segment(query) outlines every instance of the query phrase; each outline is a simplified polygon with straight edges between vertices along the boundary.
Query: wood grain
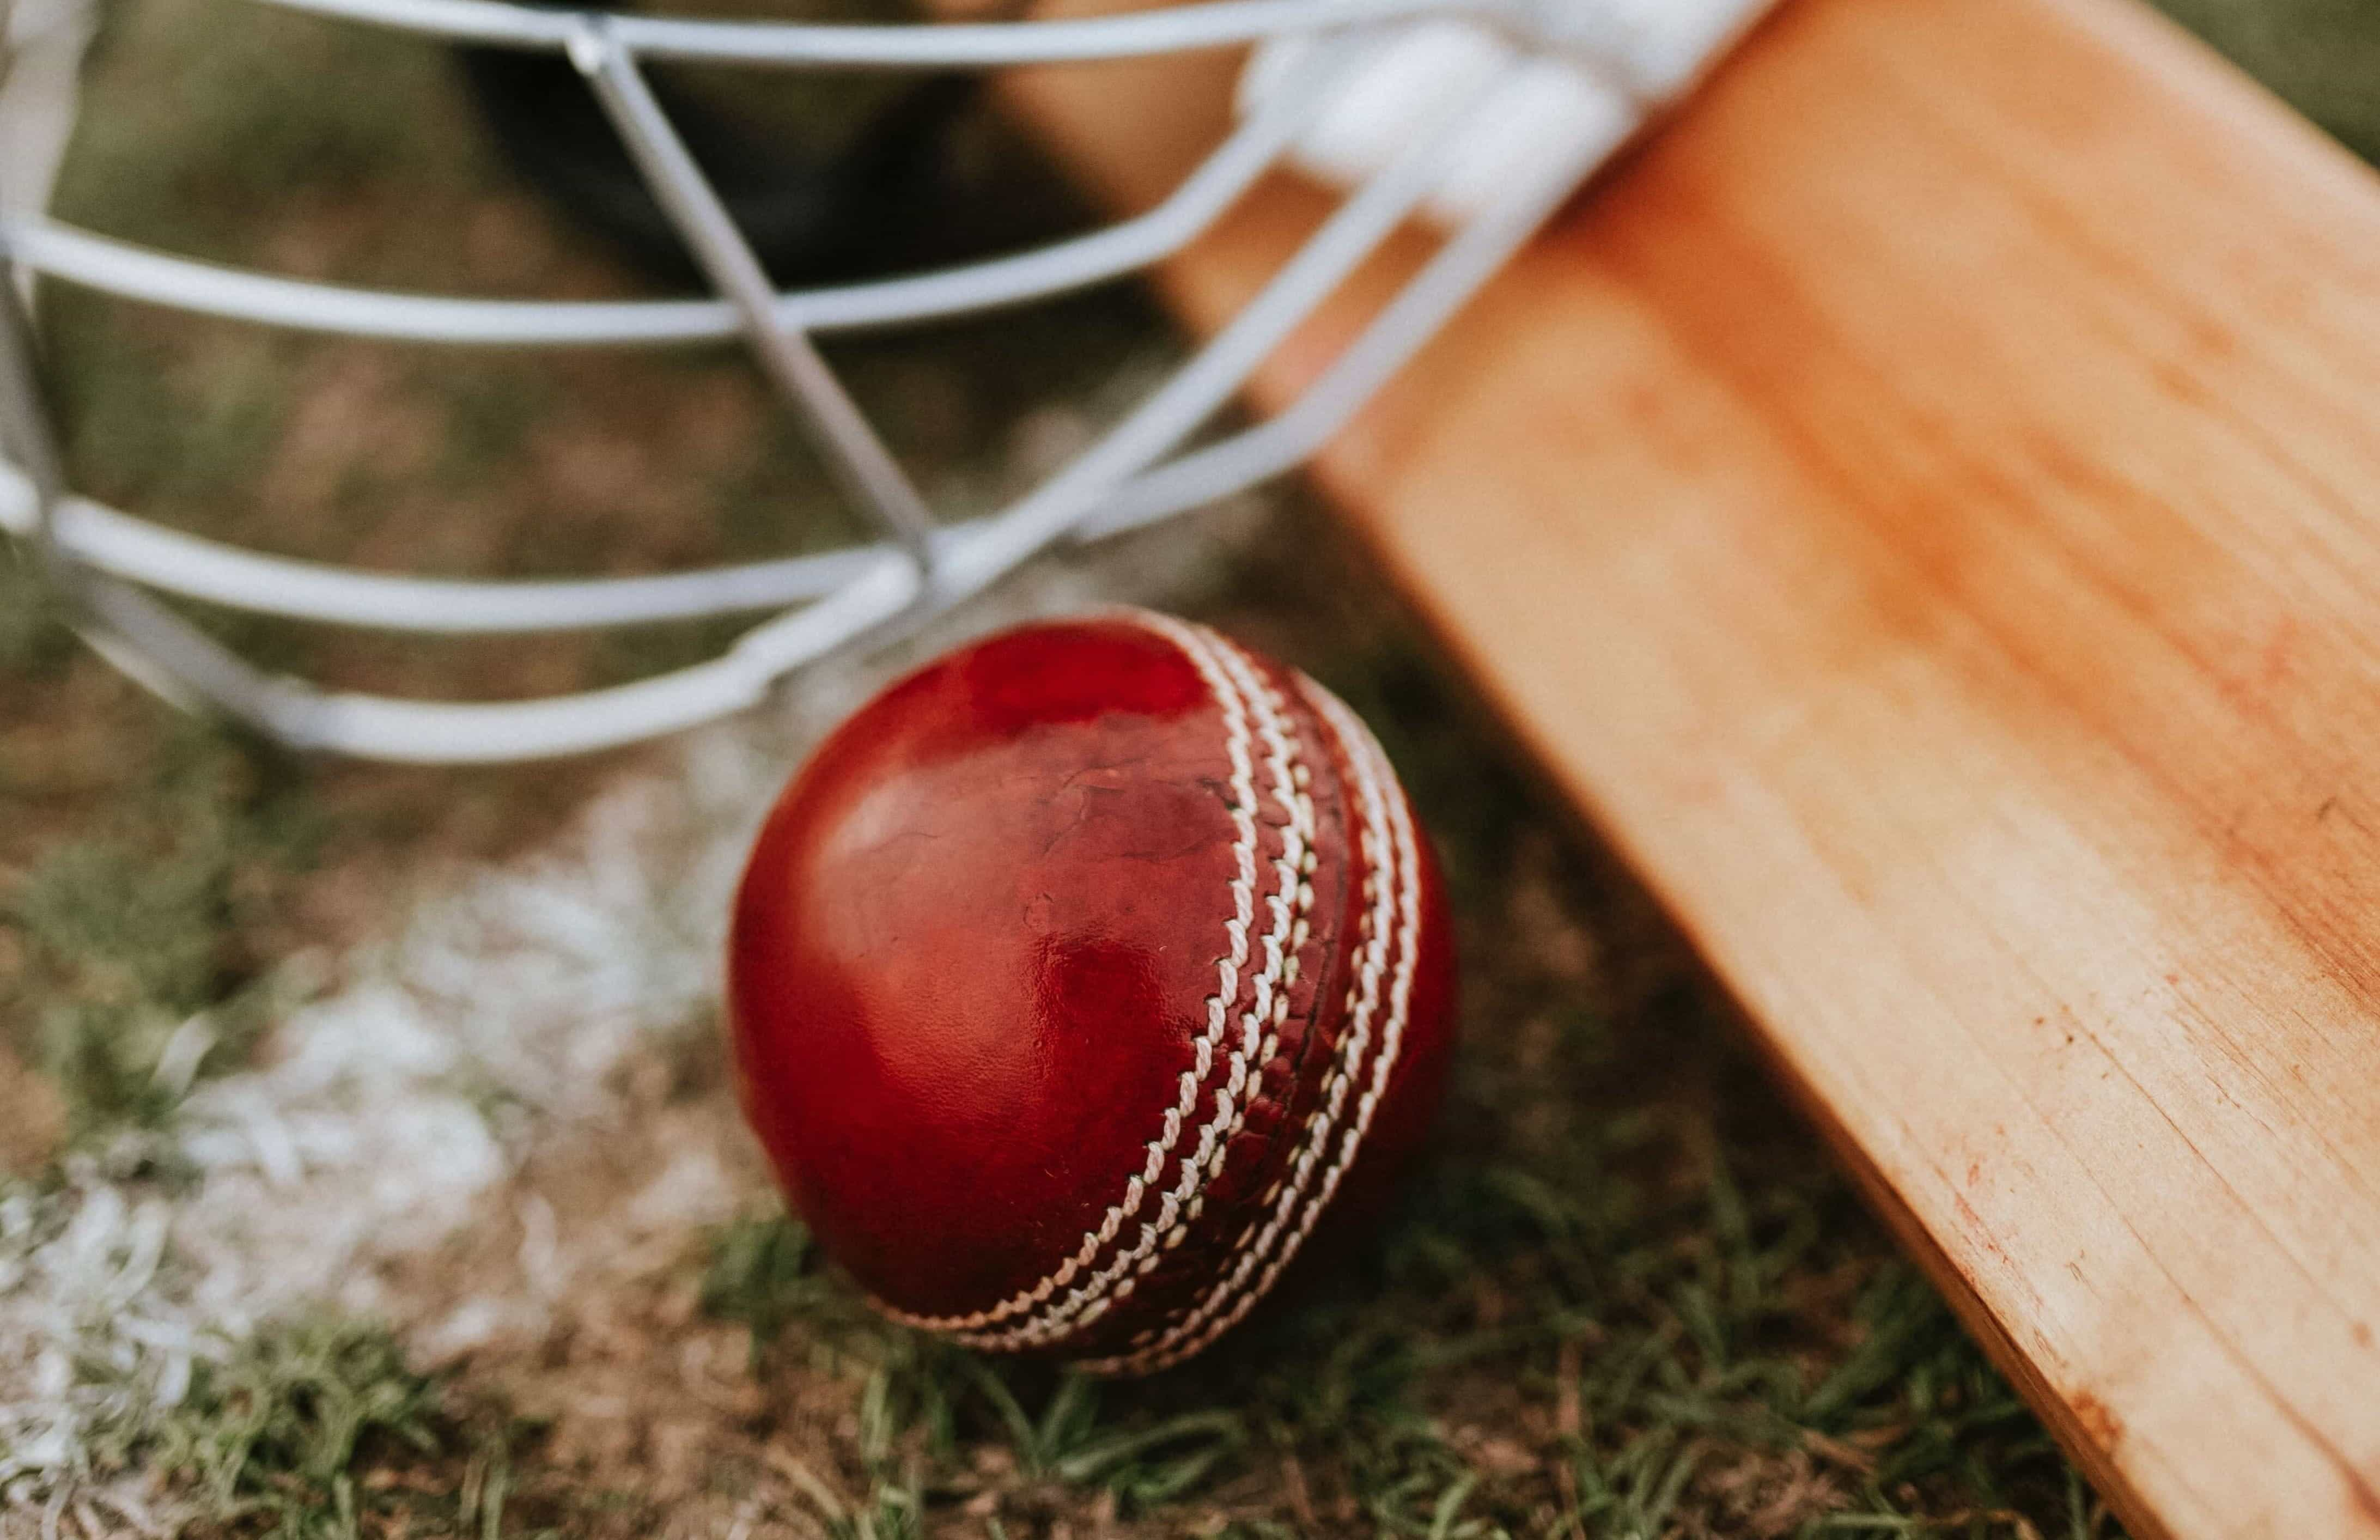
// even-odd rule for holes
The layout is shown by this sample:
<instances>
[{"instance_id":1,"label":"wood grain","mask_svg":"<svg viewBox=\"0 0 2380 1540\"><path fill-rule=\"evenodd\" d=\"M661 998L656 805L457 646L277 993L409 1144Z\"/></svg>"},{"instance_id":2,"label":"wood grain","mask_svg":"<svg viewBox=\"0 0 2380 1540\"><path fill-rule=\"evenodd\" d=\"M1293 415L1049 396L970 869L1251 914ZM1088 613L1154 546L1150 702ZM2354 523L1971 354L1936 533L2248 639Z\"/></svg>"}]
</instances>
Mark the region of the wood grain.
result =
<instances>
[{"instance_id":1,"label":"wood grain","mask_svg":"<svg viewBox=\"0 0 2380 1540\"><path fill-rule=\"evenodd\" d=\"M1686 111L1560 223L1321 458L1317 473L1578 803L1639 867L1703 950L1887 1214L2140 1534L2380 1537L2380 181L2162 21L2117 0L1789 0ZM1020 91L1111 196L1144 202L1179 165L1180 146L1135 137L1147 93L1124 115L1080 74L1026 81ZM1314 216L1318 195L1279 186L1165 275L1184 312L1208 325L1228 313ZM1398 268L1389 261L1273 362L1260 394L1284 398Z\"/></svg>"}]
</instances>

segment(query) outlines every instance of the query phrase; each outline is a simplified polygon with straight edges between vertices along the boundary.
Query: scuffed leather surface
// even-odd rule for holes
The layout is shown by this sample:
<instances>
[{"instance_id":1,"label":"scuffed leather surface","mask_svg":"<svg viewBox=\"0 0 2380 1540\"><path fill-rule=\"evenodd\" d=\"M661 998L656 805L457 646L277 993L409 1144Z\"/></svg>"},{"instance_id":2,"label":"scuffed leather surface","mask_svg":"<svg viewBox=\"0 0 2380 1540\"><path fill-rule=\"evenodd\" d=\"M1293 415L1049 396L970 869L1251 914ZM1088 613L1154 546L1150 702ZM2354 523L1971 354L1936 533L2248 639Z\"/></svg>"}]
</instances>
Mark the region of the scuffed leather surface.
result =
<instances>
[{"instance_id":1,"label":"scuffed leather surface","mask_svg":"<svg viewBox=\"0 0 2380 1540\"><path fill-rule=\"evenodd\" d=\"M1224 719L1205 680L1171 639L1124 616L1105 616L1014 630L949 655L883 692L825 743L785 792L760 833L735 904L729 953L728 1005L747 1113L798 1209L827 1249L873 1295L905 1311L940 1316L976 1312L1032 1285L1075 1251L1147 1159L1216 995L1236 867ZM1274 1050L1254 1073L1245 1117L1183 1243L1167 1250L1107 1316L1062 1345L1071 1354L1117 1350L1189 1307L1255 1222L1294 1148L1343 1025L1365 879L1343 754L1292 673L1252 657L1292 726L1317 826L1306 937ZM1423 939L1404 1056L1342 1196L1364 1209L1426 1125L1442 1072L1453 982L1442 901L1424 851ZM1259 798L1258 862L1282 852L1282 810ZM1230 1008L1251 1004L1251 968Z\"/></svg>"}]
</instances>

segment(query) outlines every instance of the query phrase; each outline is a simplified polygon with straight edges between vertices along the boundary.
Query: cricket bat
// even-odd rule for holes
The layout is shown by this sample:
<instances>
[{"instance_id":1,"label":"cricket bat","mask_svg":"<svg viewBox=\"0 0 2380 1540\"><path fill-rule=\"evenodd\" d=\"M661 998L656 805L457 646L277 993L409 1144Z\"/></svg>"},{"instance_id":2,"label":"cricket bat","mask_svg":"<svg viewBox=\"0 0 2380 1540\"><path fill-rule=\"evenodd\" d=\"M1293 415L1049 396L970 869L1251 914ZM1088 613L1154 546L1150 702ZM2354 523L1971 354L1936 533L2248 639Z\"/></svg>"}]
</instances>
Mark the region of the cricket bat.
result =
<instances>
[{"instance_id":1,"label":"cricket bat","mask_svg":"<svg viewBox=\"0 0 2380 1540\"><path fill-rule=\"evenodd\" d=\"M2380 1537L2380 178L2134 0L1786 0L1688 101L1609 171L1321 455L1314 475L1549 772L1668 905L1881 1211L2138 1535ZM1042 70L1014 91L1096 190L1123 207L1156 198L1225 118L1231 60L1205 78L1175 62ZM1284 176L1161 274L1167 297L1194 327L1220 325L1294 247L1329 200ZM1418 233L1275 356L1256 394L1288 401L1429 244Z\"/></svg>"}]
</instances>

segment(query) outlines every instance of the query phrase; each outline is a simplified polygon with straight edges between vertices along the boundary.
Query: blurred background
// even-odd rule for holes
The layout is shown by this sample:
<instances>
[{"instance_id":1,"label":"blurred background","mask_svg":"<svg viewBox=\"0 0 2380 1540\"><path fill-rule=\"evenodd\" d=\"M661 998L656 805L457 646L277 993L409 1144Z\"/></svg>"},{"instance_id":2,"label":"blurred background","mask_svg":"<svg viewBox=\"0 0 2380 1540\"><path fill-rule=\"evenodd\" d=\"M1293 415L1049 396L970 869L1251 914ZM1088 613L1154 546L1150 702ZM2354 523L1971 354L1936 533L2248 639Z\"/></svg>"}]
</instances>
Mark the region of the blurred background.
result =
<instances>
[{"instance_id":1,"label":"blurred background","mask_svg":"<svg viewBox=\"0 0 2380 1540\"><path fill-rule=\"evenodd\" d=\"M645 750L531 769L432 772L301 760L157 705L72 639L25 551L0 544L0 1533L255 1534L1876 1534L2111 1535L2114 1525L1761 1075L1718 995L1627 879L1543 790L1329 517L1291 484L1037 573L959 627L1112 595L1212 619L1317 673L1378 725L1440 843L1463 925L1469 1049L1437 1155L1405 1212L1358 1266L1155 1386L1099 1387L971 1358L876 1324L813 1254L744 1148L719 1057L709 975L722 885L765 797L833 714L916 649L807 679L762 717ZM864 535L739 351L506 353L405 347L213 322L52 285L41 296L55 405L77 489L181 527L291 555L451 576L622 574L830 548ZM55 206L61 218L133 242L306 278L438 293L594 297L694 289L572 79L528 62L224 0L109 0ZM1013 248L1097 223L984 96L963 81L676 69L662 85L782 283L890 273ZM850 385L945 517L988 510L1050 472L1183 353L1148 297L1122 284L994 318L831 344ZM279 669L392 693L502 699L631 678L716 652L733 624L462 643L203 615L204 624ZM2380 155L2380 0L2169 0L2168 10L2362 155ZM891 18L897 0L823 0L802 15Z\"/></svg>"}]
</instances>

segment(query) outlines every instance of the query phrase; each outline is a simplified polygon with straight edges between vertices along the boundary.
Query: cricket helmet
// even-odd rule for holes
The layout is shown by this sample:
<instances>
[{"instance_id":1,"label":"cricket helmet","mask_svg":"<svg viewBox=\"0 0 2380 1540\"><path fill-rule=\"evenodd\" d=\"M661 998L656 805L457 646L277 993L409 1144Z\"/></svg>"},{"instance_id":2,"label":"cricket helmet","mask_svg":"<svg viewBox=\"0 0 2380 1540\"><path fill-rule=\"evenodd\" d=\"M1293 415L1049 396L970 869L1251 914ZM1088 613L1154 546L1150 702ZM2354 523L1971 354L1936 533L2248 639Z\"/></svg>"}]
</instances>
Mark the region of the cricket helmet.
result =
<instances>
[{"instance_id":1,"label":"cricket helmet","mask_svg":"<svg viewBox=\"0 0 2380 1540\"><path fill-rule=\"evenodd\" d=\"M0 303L0 529L30 546L65 595L82 635L126 672L179 704L223 712L298 747L417 763L514 760L600 749L670 733L755 704L780 676L838 649L881 638L961 602L1056 542L1098 540L1196 507L1292 467L1330 437L1758 7L1750 0L1211 0L1091 17L892 23L713 19L482 0L249 0L375 28L442 37L460 47L514 158L627 238L671 244L710 291L699 297L610 300L454 297L346 286L217 265L69 226L46 212L91 20L79 0L12 10L0 104L0 243L18 278ZM648 576L522 580L415 576L299 561L202 538L82 497L67 484L44 407L30 294L42 279L237 321L439 347L670 346L741 340L876 535L842 551ZM1243 49L1235 123L1167 196L1130 217L1042 247L921 272L838 279L836 257L867 238L843 185L882 180L874 162L733 186L699 151L708 129L666 82L673 64L784 71L898 71L944 82L1005 68ZM813 342L830 333L914 325L1046 299L1159 264L1191 245L1269 172L1287 164L1339 192L1328 217L1232 317L1082 453L1003 508L964 520L939 521ZM191 623L176 600L323 624L414 634L516 635L742 615L755 620L717 657L631 683L522 702L425 701L326 688L262 670ZM1397 230L1415 219L1436 227L1434 249L1285 410L1185 449L1281 341ZM634 185L575 167L538 128L569 111L600 118ZM894 97L889 154L930 128L932 91Z\"/></svg>"}]
</instances>

